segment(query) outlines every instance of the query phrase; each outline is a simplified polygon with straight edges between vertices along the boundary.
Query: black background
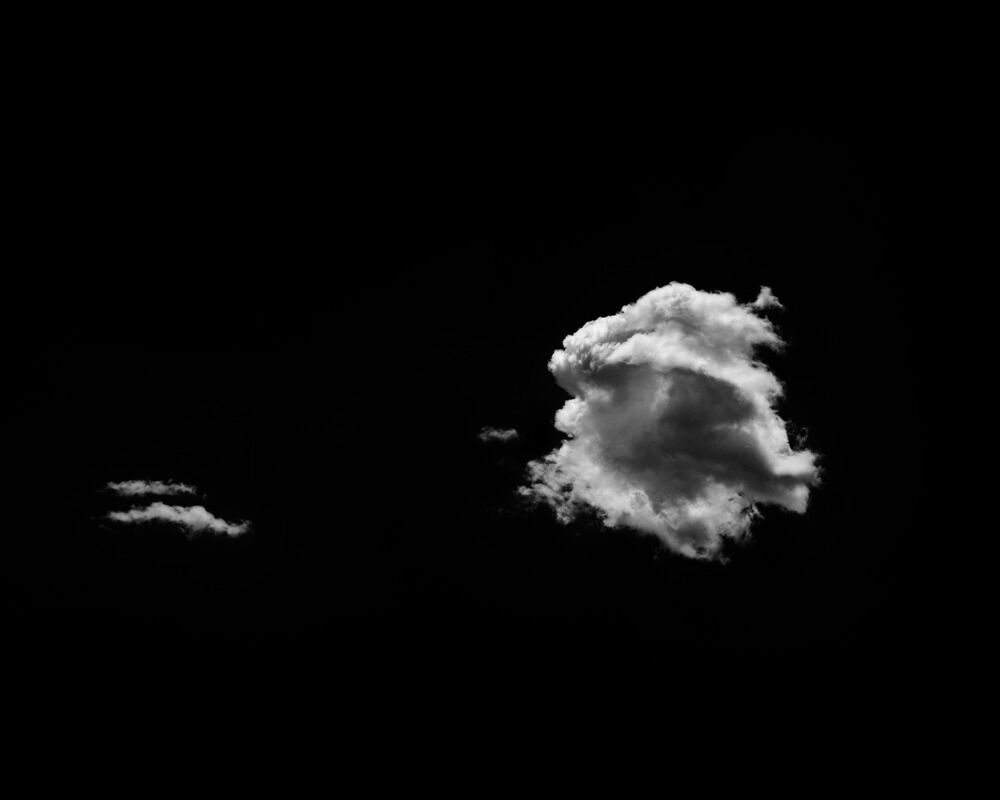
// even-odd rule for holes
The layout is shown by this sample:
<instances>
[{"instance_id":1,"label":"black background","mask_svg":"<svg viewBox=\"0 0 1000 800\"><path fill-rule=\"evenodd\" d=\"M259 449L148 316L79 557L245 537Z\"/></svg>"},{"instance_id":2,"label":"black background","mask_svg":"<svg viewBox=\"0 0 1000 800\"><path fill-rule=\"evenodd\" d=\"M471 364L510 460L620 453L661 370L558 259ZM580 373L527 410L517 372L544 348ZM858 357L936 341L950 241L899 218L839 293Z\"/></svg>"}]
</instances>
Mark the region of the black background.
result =
<instances>
[{"instance_id":1,"label":"black background","mask_svg":"<svg viewBox=\"0 0 1000 800\"><path fill-rule=\"evenodd\" d=\"M255 695L378 685L381 692L552 690L566 682L635 683L681 696L736 692L749 674L829 692L852 681L879 682L923 647L909 579L909 541L921 522L912 487L921 465L912 278L901 271L894 227L904 144L892 120L849 105L816 113L726 107L707 116L660 96L538 86L528 92L479 81L342 83L307 90L250 81L251 89L110 69L114 78L83 91L67 73L25 159L32 176L20 216L30 245L7 295L15 504L5 568L9 632L25 674L56 676L71 662L90 680L254 689ZM726 564L693 562L666 552L653 540L584 519L565 527L515 496L526 463L558 445L552 417L565 400L545 366L565 335L674 279L750 301L768 284L786 307L770 312L789 347L762 356L786 385L780 411L821 455L823 480L802 517L767 507L750 540L731 549ZM194 482L218 515L255 523L246 538L188 540L168 530L108 527L99 516L122 502L98 491L106 481L141 478ZM483 444L476 435L486 425L519 429L517 442Z\"/></svg>"}]
</instances>

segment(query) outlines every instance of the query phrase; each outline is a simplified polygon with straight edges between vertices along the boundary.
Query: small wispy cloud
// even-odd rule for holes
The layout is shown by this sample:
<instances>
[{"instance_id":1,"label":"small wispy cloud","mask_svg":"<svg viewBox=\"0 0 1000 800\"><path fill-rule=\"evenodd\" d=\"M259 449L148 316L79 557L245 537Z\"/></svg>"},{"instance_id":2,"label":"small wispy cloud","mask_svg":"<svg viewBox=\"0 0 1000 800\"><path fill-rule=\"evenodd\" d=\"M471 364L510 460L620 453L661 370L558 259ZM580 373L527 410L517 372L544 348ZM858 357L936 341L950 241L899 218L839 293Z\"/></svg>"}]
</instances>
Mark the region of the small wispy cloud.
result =
<instances>
[{"instance_id":1,"label":"small wispy cloud","mask_svg":"<svg viewBox=\"0 0 1000 800\"><path fill-rule=\"evenodd\" d=\"M762 286L756 299L751 305L751 307L760 309L770 307L785 308L768 286Z\"/></svg>"},{"instance_id":2,"label":"small wispy cloud","mask_svg":"<svg viewBox=\"0 0 1000 800\"><path fill-rule=\"evenodd\" d=\"M508 429L504 429L489 427L483 427L477 437L482 441L510 441L516 439L519 435L517 430L512 428Z\"/></svg>"},{"instance_id":3,"label":"small wispy cloud","mask_svg":"<svg viewBox=\"0 0 1000 800\"><path fill-rule=\"evenodd\" d=\"M108 482L105 488L123 496L156 495L174 495L197 494L197 487L182 483L158 481L131 480L119 482Z\"/></svg>"},{"instance_id":4,"label":"small wispy cloud","mask_svg":"<svg viewBox=\"0 0 1000 800\"><path fill-rule=\"evenodd\" d=\"M162 502L155 502L143 508L133 508L127 511L111 511L106 516L113 521L125 523L137 523L155 521L169 522L185 528L191 533L211 532L235 537L246 533L250 526L249 522L232 523L217 517L202 506L198 505L187 507L166 504Z\"/></svg>"}]
</instances>

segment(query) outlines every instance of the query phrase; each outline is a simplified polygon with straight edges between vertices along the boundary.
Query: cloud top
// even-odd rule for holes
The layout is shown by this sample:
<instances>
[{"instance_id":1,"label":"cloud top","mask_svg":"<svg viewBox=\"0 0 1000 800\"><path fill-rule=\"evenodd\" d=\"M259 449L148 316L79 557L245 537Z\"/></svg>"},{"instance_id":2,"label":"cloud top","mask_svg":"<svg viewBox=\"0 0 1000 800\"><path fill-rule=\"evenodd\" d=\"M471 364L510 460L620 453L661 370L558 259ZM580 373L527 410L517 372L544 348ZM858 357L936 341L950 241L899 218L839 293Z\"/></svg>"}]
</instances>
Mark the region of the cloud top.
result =
<instances>
[{"instance_id":1,"label":"cloud top","mask_svg":"<svg viewBox=\"0 0 1000 800\"><path fill-rule=\"evenodd\" d=\"M584 507L595 509L609 527L623 526L656 535L673 550L693 558L716 557L725 538L746 535L761 503L770 503L798 513L806 511L810 487L819 481L816 453L793 449L774 405L783 392L779 380L753 356L757 347L780 348L783 344L770 321L758 314L761 309L782 306L766 286L753 303L740 305L732 294L704 292L686 284L673 283L650 292L614 315L593 320L563 340L563 347L552 355L548 368L571 397L556 415L555 426L568 437L561 447L527 467L529 479L521 493L552 506L560 520L567 523Z\"/></svg>"},{"instance_id":2,"label":"cloud top","mask_svg":"<svg viewBox=\"0 0 1000 800\"><path fill-rule=\"evenodd\" d=\"M197 487L181 483L157 481L131 480L119 482L107 482L106 488L122 496L157 495L172 495L197 494Z\"/></svg>"},{"instance_id":3,"label":"cloud top","mask_svg":"<svg viewBox=\"0 0 1000 800\"><path fill-rule=\"evenodd\" d=\"M477 437L482 441L499 441L504 442L513 440L519 437L519 432L515 429L504 429L489 427L483 427Z\"/></svg>"},{"instance_id":4,"label":"cloud top","mask_svg":"<svg viewBox=\"0 0 1000 800\"><path fill-rule=\"evenodd\" d=\"M209 532L234 537L244 534L249 528L249 522L231 523L215 516L202 506L198 505L188 507L172 505L157 501L143 508L133 508L127 511L112 511L107 514L109 519L124 523L136 523L154 521L162 521L172 523L185 528L191 533Z\"/></svg>"}]
</instances>

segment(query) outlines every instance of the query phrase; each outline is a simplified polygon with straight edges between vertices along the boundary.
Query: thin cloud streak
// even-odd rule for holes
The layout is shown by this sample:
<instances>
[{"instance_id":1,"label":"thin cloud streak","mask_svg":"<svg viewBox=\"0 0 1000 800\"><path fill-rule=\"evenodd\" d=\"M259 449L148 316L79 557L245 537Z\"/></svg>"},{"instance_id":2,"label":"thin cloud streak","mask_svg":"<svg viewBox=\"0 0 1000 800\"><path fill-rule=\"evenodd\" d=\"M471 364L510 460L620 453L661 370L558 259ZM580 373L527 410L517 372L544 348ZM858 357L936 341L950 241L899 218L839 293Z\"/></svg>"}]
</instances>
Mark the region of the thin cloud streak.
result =
<instances>
[{"instance_id":1,"label":"thin cloud streak","mask_svg":"<svg viewBox=\"0 0 1000 800\"><path fill-rule=\"evenodd\" d=\"M246 533L250 526L250 522L231 523L215 516L201 505L187 507L166 504L158 501L142 508L133 508L127 511L111 511L106 516L113 521L129 524L156 521L172 523L185 528L192 533L210 532L235 537Z\"/></svg>"},{"instance_id":2,"label":"thin cloud streak","mask_svg":"<svg viewBox=\"0 0 1000 800\"><path fill-rule=\"evenodd\" d=\"M500 429L487 426L481 429L478 438L482 441L499 441L504 442L513 440L518 438L520 433L515 429Z\"/></svg>"},{"instance_id":3,"label":"thin cloud streak","mask_svg":"<svg viewBox=\"0 0 1000 800\"><path fill-rule=\"evenodd\" d=\"M155 481L133 480L118 482L107 482L106 488L122 496L159 495L174 495L197 494L197 487L182 483Z\"/></svg>"}]
</instances>

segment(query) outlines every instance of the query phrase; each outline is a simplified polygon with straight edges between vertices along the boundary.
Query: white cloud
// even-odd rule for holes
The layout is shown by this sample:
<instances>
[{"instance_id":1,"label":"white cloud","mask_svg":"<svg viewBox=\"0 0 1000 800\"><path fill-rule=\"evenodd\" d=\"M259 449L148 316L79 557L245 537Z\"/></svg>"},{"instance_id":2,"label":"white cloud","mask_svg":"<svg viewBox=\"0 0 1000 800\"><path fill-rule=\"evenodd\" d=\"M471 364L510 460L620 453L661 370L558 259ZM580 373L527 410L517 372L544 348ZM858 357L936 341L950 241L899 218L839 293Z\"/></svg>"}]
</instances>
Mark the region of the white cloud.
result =
<instances>
[{"instance_id":1,"label":"white cloud","mask_svg":"<svg viewBox=\"0 0 1000 800\"><path fill-rule=\"evenodd\" d=\"M488 427L483 427L477 437L482 441L509 441L518 438L519 435L517 429L503 429Z\"/></svg>"},{"instance_id":2,"label":"white cloud","mask_svg":"<svg viewBox=\"0 0 1000 800\"><path fill-rule=\"evenodd\" d=\"M751 305L756 308L764 308L771 307L784 308L778 299L773 293L770 287L762 286L757 298Z\"/></svg>"},{"instance_id":3,"label":"white cloud","mask_svg":"<svg viewBox=\"0 0 1000 800\"><path fill-rule=\"evenodd\" d=\"M596 509L609 527L624 526L657 535L671 549L692 557L709 558L717 554L725 538L745 535L758 512L758 504L771 503L802 514L806 510L810 486L818 483L817 455L809 450L794 451L774 404L783 391L778 379L753 356L756 347L779 348L784 344L769 321L754 312L780 303L766 286L752 304L740 305L732 294L703 292L685 284L673 283L652 291L614 315L594 320L563 340L563 348L554 353L548 365L559 384L573 396L556 415L555 426L569 437L556 451L528 465L529 482L520 492L551 505L560 520L567 523L584 506Z\"/></svg>"},{"instance_id":4,"label":"white cloud","mask_svg":"<svg viewBox=\"0 0 1000 800\"><path fill-rule=\"evenodd\" d=\"M157 520L173 523L186 528L193 533L209 531L234 537L245 533L249 528L249 523L245 521L235 524L216 517L202 506L198 505L189 507L168 505L161 502L155 502L143 508L133 508L127 511L113 511L108 513L108 518L118 522L129 523L145 522Z\"/></svg>"},{"instance_id":5,"label":"white cloud","mask_svg":"<svg viewBox=\"0 0 1000 800\"><path fill-rule=\"evenodd\" d=\"M109 482L105 487L123 496L150 495L166 495L197 494L197 487L181 483L154 481L132 480L119 482Z\"/></svg>"}]
</instances>

